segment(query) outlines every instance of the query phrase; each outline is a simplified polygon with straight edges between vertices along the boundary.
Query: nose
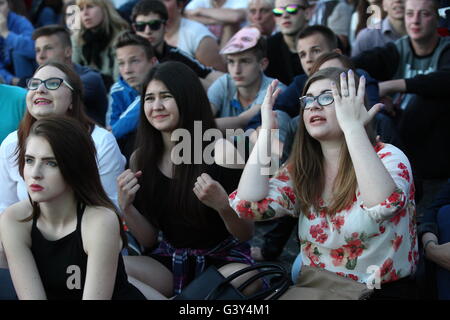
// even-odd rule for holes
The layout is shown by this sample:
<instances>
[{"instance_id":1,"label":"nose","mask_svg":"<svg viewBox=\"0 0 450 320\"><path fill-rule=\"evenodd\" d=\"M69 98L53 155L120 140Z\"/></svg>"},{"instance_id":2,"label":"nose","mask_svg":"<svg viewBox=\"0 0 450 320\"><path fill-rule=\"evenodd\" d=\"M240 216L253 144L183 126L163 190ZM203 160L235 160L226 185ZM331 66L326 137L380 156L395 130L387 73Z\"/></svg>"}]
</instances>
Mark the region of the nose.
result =
<instances>
[{"instance_id":1,"label":"nose","mask_svg":"<svg viewBox=\"0 0 450 320\"><path fill-rule=\"evenodd\" d=\"M41 82L37 89L35 90L38 92L47 92L47 88L45 86L44 82Z\"/></svg>"},{"instance_id":2,"label":"nose","mask_svg":"<svg viewBox=\"0 0 450 320\"><path fill-rule=\"evenodd\" d=\"M35 180L41 180L42 178L41 166L36 162L35 163L31 169L31 177Z\"/></svg>"},{"instance_id":3,"label":"nose","mask_svg":"<svg viewBox=\"0 0 450 320\"><path fill-rule=\"evenodd\" d=\"M151 30L149 25L146 25L145 28L144 32L147 34L151 34L152 32L152 30Z\"/></svg>"}]
</instances>

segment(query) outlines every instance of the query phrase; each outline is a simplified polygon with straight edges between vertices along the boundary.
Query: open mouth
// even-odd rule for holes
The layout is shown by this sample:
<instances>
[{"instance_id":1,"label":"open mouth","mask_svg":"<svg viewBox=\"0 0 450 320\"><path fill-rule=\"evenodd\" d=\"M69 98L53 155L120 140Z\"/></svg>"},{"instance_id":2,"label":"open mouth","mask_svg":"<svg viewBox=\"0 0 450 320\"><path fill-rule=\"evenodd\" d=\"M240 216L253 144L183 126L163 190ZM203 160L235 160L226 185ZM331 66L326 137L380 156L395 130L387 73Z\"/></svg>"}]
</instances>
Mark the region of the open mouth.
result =
<instances>
[{"instance_id":1,"label":"open mouth","mask_svg":"<svg viewBox=\"0 0 450 320\"><path fill-rule=\"evenodd\" d=\"M312 123L319 123L326 122L326 118L319 116L315 116L311 117L309 122Z\"/></svg>"},{"instance_id":2,"label":"open mouth","mask_svg":"<svg viewBox=\"0 0 450 320\"><path fill-rule=\"evenodd\" d=\"M46 105L51 103L53 101L43 98L39 98L34 100L34 104L39 105Z\"/></svg>"}]
</instances>

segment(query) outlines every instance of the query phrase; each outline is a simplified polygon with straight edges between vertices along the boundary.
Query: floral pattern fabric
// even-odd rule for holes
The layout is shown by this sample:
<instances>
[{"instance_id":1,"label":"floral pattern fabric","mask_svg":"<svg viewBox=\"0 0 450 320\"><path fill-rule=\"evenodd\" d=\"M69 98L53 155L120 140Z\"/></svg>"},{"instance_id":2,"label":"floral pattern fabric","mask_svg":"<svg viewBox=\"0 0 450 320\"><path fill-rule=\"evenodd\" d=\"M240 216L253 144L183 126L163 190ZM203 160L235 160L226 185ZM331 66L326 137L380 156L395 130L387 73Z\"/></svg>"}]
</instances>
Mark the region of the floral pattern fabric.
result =
<instances>
[{"instance_id":1,"label":"floral pattern fabric","mask_svg":"<svg viewBox=\"0 0 450 320\"><path fill-rule=\"evenodd\" d=\"M269 192L266 198L257 202L251 202L239 199L235 190L229 197L230 204L241 218L255 220L266 220L288 215L299 217L299 236L303 264L323 268L362 283L385 283L405 277L413 273L418 260L414 191L411 167L407 158L399 149L391 145L379 143L375 147L376 152L393 179L397 187L393 193L383 202L370 208L365 206L357 189L353 204L332 216L326 214L325 205L321 202L321 210L317 211L312 208L306 214L300 213L290 174L286 167L281 168L269 181Z\"/></svg>"}]
</instances>

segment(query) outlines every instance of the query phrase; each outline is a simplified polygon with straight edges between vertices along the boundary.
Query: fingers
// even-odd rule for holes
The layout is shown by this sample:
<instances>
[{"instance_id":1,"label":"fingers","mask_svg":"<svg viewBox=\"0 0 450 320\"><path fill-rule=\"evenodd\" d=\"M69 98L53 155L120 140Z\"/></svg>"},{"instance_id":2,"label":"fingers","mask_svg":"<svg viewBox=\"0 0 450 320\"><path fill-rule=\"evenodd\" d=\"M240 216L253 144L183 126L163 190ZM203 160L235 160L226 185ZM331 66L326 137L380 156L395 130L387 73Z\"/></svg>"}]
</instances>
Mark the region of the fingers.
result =
<instances>
[{"instance_id":1,"label":"fingers","mask_svg":"<svg viewBox=\"0 0 450 320\"><path fill-rule=\"evenodd\" d=\"M135 193L139 188L138 180L142 175L142 171L139 171L135 173L129 169L125 171L117 178L117 181L118 187L120 191L123 191L129 194L131 193ZM137 188L135 187L138 186Z\"/></svg>"},{"instance_id":2,"label":"fingers","mask_svg":"<svg viewBox=\"0 0 450 320\"><path fill-rule=\"evenodd\" d=\"M363 104L364 102L365 91L366 79L364 76L361 76L359 80L358 90L357 93L357 97L359 101Z\"/></svg>"},{"instance_id":3,"label":"fingers","mask_svg":"<svg viewBox=\"0 0 450 320\"><path fill-rule=\"evenodd\" d=\"M368 109L369 120L367 121L371 121L379 111L380 111L383 106L383 104L379 103L377 104L375 104L369 111Z\"/></svg>"},{"instance_id":4,"label":"fingers","mask_svg":"<svg viewBox=\"0 0 450 320\"><path fill-rule=\"evenodd\" d=\"M340 76L341 94L342 97L348 97L349 95L349 93L347 81L347 77L345 72L342 72Z\"/></svg>"},{"instance_id":5,"label":"fingers","mask_svg":"<svg viewBox=\"0 0 450 320\"><path fill-rule=\"evenodd\" d=\"M356 89L354 73L352 70L349 70L348 73L348 88L349 96L351 97L355 97L356 95Z\"/></svg>"},{"instance_id":6,"label":"fingers","mask_svg":"<svg viewBox=\"0 0 450 320\"><path fill-rule=\"evenodd\" d=\"M340 104L341 100L341 97L337 88L337 86L335 82L333 80L331 83L331 90L333 95L334 101L335 99L335 104Z\"/></svg>"}]
</instances>

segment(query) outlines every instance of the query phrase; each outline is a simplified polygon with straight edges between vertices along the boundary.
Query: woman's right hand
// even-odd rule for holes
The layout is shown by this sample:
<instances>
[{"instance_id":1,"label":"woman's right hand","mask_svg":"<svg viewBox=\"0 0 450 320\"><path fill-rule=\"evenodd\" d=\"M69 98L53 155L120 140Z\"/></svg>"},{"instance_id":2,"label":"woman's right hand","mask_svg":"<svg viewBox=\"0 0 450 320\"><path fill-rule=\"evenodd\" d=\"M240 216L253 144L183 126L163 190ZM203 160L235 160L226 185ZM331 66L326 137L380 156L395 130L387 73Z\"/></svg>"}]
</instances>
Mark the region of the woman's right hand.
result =
<instances>
[{"instance_id":1,"label":"woman's right hand","mask_svg":"<svg viewBox=\"0 0 450 320\"><path fill-rule=\"evenodd\" d=\"M277 97L281 91L281 88L277 88L279 81L275 79L271 83L268 87L266 93L264 100L261 106L261 129L272 129L277 127L276 118L273 110L273 106Z\"/></svg>"},{"instance_id":2,"label":"woman's right hand","mask_svg":"<svg viewBox=\"0 0 450 320\"><path fill-rule=\"evenodd\" d=\"M136 194L140 187L138 180L142 175L142 171L133 172L129 169L128 169L119 175L117 179L118 195L119 205L123 214L134 201Z\"/></svg>"}]
</instances>

